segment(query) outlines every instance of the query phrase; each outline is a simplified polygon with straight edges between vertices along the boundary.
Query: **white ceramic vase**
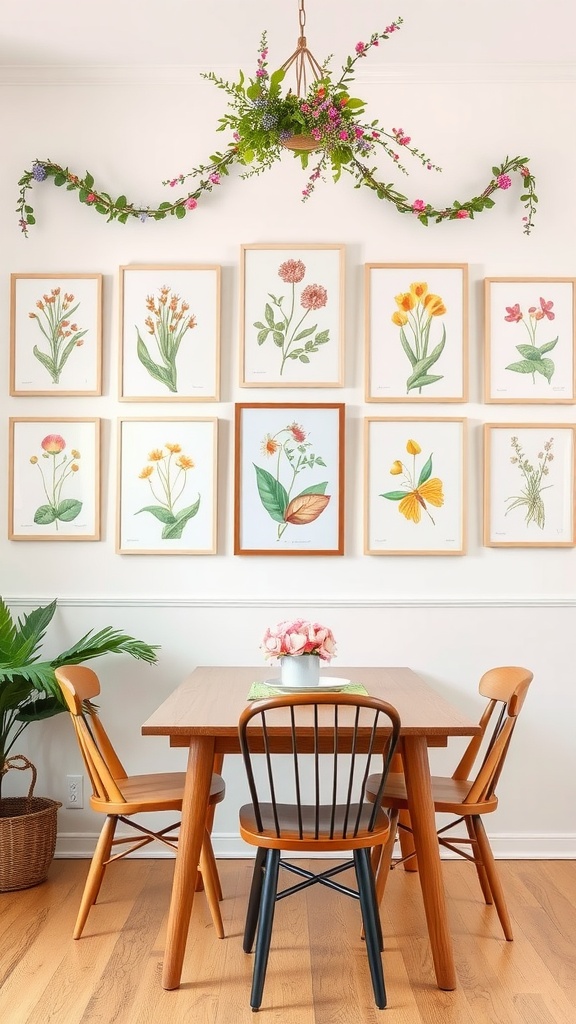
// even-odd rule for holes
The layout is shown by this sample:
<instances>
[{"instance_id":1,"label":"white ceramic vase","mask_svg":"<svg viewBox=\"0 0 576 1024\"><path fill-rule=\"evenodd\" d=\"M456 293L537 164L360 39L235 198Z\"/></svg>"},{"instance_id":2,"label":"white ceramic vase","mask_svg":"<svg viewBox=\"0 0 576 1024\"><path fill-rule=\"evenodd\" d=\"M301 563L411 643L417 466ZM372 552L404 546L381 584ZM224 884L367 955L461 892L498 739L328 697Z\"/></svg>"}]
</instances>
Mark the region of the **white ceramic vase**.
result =
<instances>
[{"instance_id":1,"label":"white ceramic vase","mask_svg":"<svg viewBox=\"0 0 576 1024\"><path fill-rule=\"evenodd\" d=\"M319 671L320 669L320 659L318 655L289 655L281 657L281 680L283 685L294 687L310 687L319 685L320 679Z\"/></svg>"}]
</instances>

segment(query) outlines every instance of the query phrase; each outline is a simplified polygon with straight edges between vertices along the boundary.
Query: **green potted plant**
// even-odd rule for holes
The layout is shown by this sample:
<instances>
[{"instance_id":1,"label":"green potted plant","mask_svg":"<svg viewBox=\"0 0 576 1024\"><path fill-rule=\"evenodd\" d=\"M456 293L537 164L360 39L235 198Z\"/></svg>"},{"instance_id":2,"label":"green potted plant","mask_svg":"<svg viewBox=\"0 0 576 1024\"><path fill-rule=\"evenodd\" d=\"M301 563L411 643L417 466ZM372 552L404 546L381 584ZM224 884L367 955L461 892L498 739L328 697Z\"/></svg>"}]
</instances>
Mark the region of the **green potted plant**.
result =
<instances>
[{"instance_id":1,"label":"green potted plant","mask_svg":"<svg viewBox=\"0 0 576 1024\"><path fill-rule=\"evenodd\" d=\"M33 797L33 783L28 797L1 798L2 779L9 767L23 767L10 762L19 760L32 769L34 782L36 769L23 757L9 757L19 736L33 722L48 718L67 710L55 679L54 670L59 666L84 662L107 654L124 653L149 663L157 662L157 648L108 626L98 632L90 631L64 652L48 660L41 660L41 647L48 627L56 611L57 599L14 620L4 600L0 598L0 891L27 887L44 880L55 847L57 802L43 798ZM29 827L36 830L36 838L28 832ZM30 860L35 857L38 862L30 867Z\"/></svg>"}]
</instances>

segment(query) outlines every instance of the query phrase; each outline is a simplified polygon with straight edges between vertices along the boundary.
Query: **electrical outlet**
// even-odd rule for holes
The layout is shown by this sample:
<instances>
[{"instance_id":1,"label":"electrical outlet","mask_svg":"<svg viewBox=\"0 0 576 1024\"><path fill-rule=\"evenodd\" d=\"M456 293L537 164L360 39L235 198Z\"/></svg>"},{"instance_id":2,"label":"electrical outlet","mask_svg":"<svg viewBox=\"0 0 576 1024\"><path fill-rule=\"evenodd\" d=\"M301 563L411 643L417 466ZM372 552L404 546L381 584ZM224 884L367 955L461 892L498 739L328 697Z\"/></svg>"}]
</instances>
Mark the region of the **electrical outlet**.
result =
<instances>
[{"instance_id":1,"label":"electrical outlet","mask_svg":"<svg viewBox=\"0 0 576 1024\"><path fill-rule=\"evenodd\" d=\"M66 780L67 787L66 794L66 808L73 809L79 809L83 808L83 775L67 775Z\"/></svg>"}]
</instances>

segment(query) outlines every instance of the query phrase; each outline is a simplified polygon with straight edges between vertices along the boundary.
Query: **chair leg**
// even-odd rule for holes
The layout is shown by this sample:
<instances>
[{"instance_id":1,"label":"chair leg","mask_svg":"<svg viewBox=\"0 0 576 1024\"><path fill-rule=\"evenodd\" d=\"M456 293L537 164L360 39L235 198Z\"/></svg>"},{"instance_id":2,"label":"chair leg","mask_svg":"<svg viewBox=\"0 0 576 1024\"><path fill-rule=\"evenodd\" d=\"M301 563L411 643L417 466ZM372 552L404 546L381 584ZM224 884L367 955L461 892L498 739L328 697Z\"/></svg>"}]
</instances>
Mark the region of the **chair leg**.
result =
<instances>
[{"instance_id":1,"label":"chair leg","mask_svg":"<svg viewBox=\"0 0 576 1024\"><path fill-rule=\"evenodd\" d=\"M491 848L480 815L474 815L472 819L480 853L503 932L507 941L513 941L512 927L505 900L504 893L500 880Z\"/></svg>"},{"instance_id":2,"label":"chair leg","mask_svg":"<svg viewBox=\"0 0 576 1024\"><path fill-rule=\"evenodd\" d=\"M486 905L493 905L493 898L485 868L479 857L478 839L476 833L473 820L466 815L465 822L470 840L472 844L472 853L475 858L475 865L479 881Z\"/></svg>"},{"instance_id":3,"label":"chair leg","mask_svg":"<svg viewBox=\"0 0 576 1024\"><path fill-rule=\"evenodd\" d=\"M252 986L250 1004L254 1011L258 1010L261 1004L269 952L274 914L280 861L280 850L269 849L266 853L264 875L256 944Z\"/></svg>"},{"instance_id":4,"label":"chair leg","mask_svg":"<svg viewBox=\"0 0 576 1024\"><path fill-rule=\"evenodd\" d=\"M221 902L223 897L218 870L211 840L211 836L209 831L206 827L204 843L206 847L206 853L210 861L215 888L218 901Z\"/></svg>"},{"instance_id":5,"label":"chair leg","mask_svg":"<svg viewBox=\"0 0 576 1024\"><path fill-rule=\"evenodd\" d=\"M73 934L74 939L80 939L90 910L96 901L102 882L106 866L111 850L118 819L116 815L107 815L98 840L95 852L92 859L84 889L78 914Z\"/></svg>"},{"instance_id":6,"label":"chair leg","mask_svg":"<svg viewBox=\"0 0 576 1024\"><path fill-rule=\"evenodd\" d=\"M354 862L358 886L370 970L376 1005L381 1009L386 1008L386 997L381 956L382 934L376 899L374 879L370 865L370 854L368 849L358 849L353 851Z\"/></svg>"},{"instance_id":7,"label":"chair leg","mask_svg":"<svg viewBox=\"0 0 576 1024\"><path fill-rule=\"evenodd\" d=\"M380 906L383 898L386 885L390 873L393 849L396 840L398 819L398 809L389 810L390 830L388 839L382 848L378 870L375 874L375 879L377 906Z\"/></svg>"},{"instance_id":8,"label":"chair leg","mask_svg":"<svg viewBox=\"0 0 576 1024\"><path fill-rule=\"evenodd\" d=\"M207 900L215 930L219 938L224 938L224 930L218 898L218 888L215 877L214 870L213 852L211 846L210 836L206 830L205 836L200 855L200 869L202 876Z\"/></svg>"},{"instance_id":9,"label":"chair leg","mask_svg":"<svg viewBox=\"0 0 576 1024\"><path fill-rule=\"evenodd\" d=\"M246 919L243 942L243 948L244 952L248 953L252 952L259 914L264 873L264 864L266 856L266 849L260 846L257 850L253 872Z\"/></svg>"}]
</instances>

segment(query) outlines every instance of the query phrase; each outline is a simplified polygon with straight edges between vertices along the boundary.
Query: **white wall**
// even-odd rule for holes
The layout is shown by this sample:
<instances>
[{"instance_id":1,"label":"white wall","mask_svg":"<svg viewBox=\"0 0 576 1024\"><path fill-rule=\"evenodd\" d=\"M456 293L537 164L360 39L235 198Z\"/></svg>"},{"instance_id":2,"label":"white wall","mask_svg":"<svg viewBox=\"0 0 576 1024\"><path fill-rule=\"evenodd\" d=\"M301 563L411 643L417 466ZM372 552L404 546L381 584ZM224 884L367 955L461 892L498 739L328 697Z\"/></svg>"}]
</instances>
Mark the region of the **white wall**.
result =
<instances>
[{"instance_id":1,"label":"white wall","mask_svg":"<svg viewBox=\"0 0 576 1024\"><path fill-rule=\"evenodd\" d=\"M138 733L142 721L195 664L258 664L258 645L265 625L301 611L327 621L338 635L340 664L408 664L474 717L478 714L477 681L482 671L495 664L525 663L536 673L501 789L501 808L490 824L499 854L522 856L576 856L576 821L565 810L576 805L573 667L576 551L572 549L487 549L481 543L483 422L575 422L574 406L491 406L482 404L483 334L482 283L484 276L575 276L573 177L575 158L576 55L573 51L576 15L560 0L547 5L546 25L556 24L554 39L514 0L517 21L497 20L495 4L479 28L472 8L450 20L443 9L433 46L428 6L408 13L402 33L361 66L356 88L385 126L402 128L445 169L438 177L412 166L410 178L395 180L410 196L450 202L482 191L494 163L517 154L527 155L538 182L539 211L533 236L523 236L517 183L480 219L424 227L346 181L325 184L305 206L299 201L304 175L291 156L267 175L242 181L234 174L184 222L110 224L50 183L35 187L32 199L38 222L25 241L16 224L17 179L34 158L50 158L82 173L88 167L101 187L153 205L166 197L160 182L207 159L225 140L213 131L226 98L198 76L208 67L234 78L234 65L251 72L255 42L267 21L279 64L294 46L292 19L250 5L251 33L244 27L237 59L227 34L220 51L214 45L216 23L224 25L230 0L197 13L191 65L168 66L168 50L152 68L131 48L123 67L116 49L87 67L68 50L52 59L43 52L40 32L35 39L33 68L17 47L0 68L0 132L8 143L0 169L1 305L5 355L0 365L0 450L8 451L8 417L99 416L103 422L102 481L102 541L94 543L31 543L7 541L7 472L0 477L0 591L18 612L57 595L62 600L49 644L57 651L89 629L111 624L163 646L158 667L150 669L120 658L101 663L105 692L101 706L132 770L183 764L183 754ZM242 242L343 242L346 246L346 383L343 389L306 391L305 400L346 402L346 533L344 558L274 558L233 556L233 411L235 402L298 400L297 393L238 388L239 253ZM218 555L199 557L118 556L114 550L116 503L116 423L118 416L166 416L169 406L117 402L119 265L145 263L219 263L223 270L221 403L169 409L175 415L216 415L219 420L219 500ZM364 262L468 262L470 277L470 401L466 405L411 407L364 404L363 267ZM362 419L368 415L415 415L463 415L469 420L468 551L464 557L370 557L362 555L363 483ZM104 390L101 398L8 398L9 275L13 272L101 272L104 276ZM41 792L63 799L65 775L81 769L68 721L62 718L30 728L19 747L38 763ZM378 23L374 4L362 4L344 26L308 15L309 44L319 58L334 50L336 66ZM59 850L80 853L89 848L98 823L89 812L61 812ZM218 810L216 848L235 853L236 812L241 793L230 771L229 800ZM447 764L456 751L433 753L435 765ZM383 180L394 180L394 169L380 161Z\"/></svg>"}]
</instances>

